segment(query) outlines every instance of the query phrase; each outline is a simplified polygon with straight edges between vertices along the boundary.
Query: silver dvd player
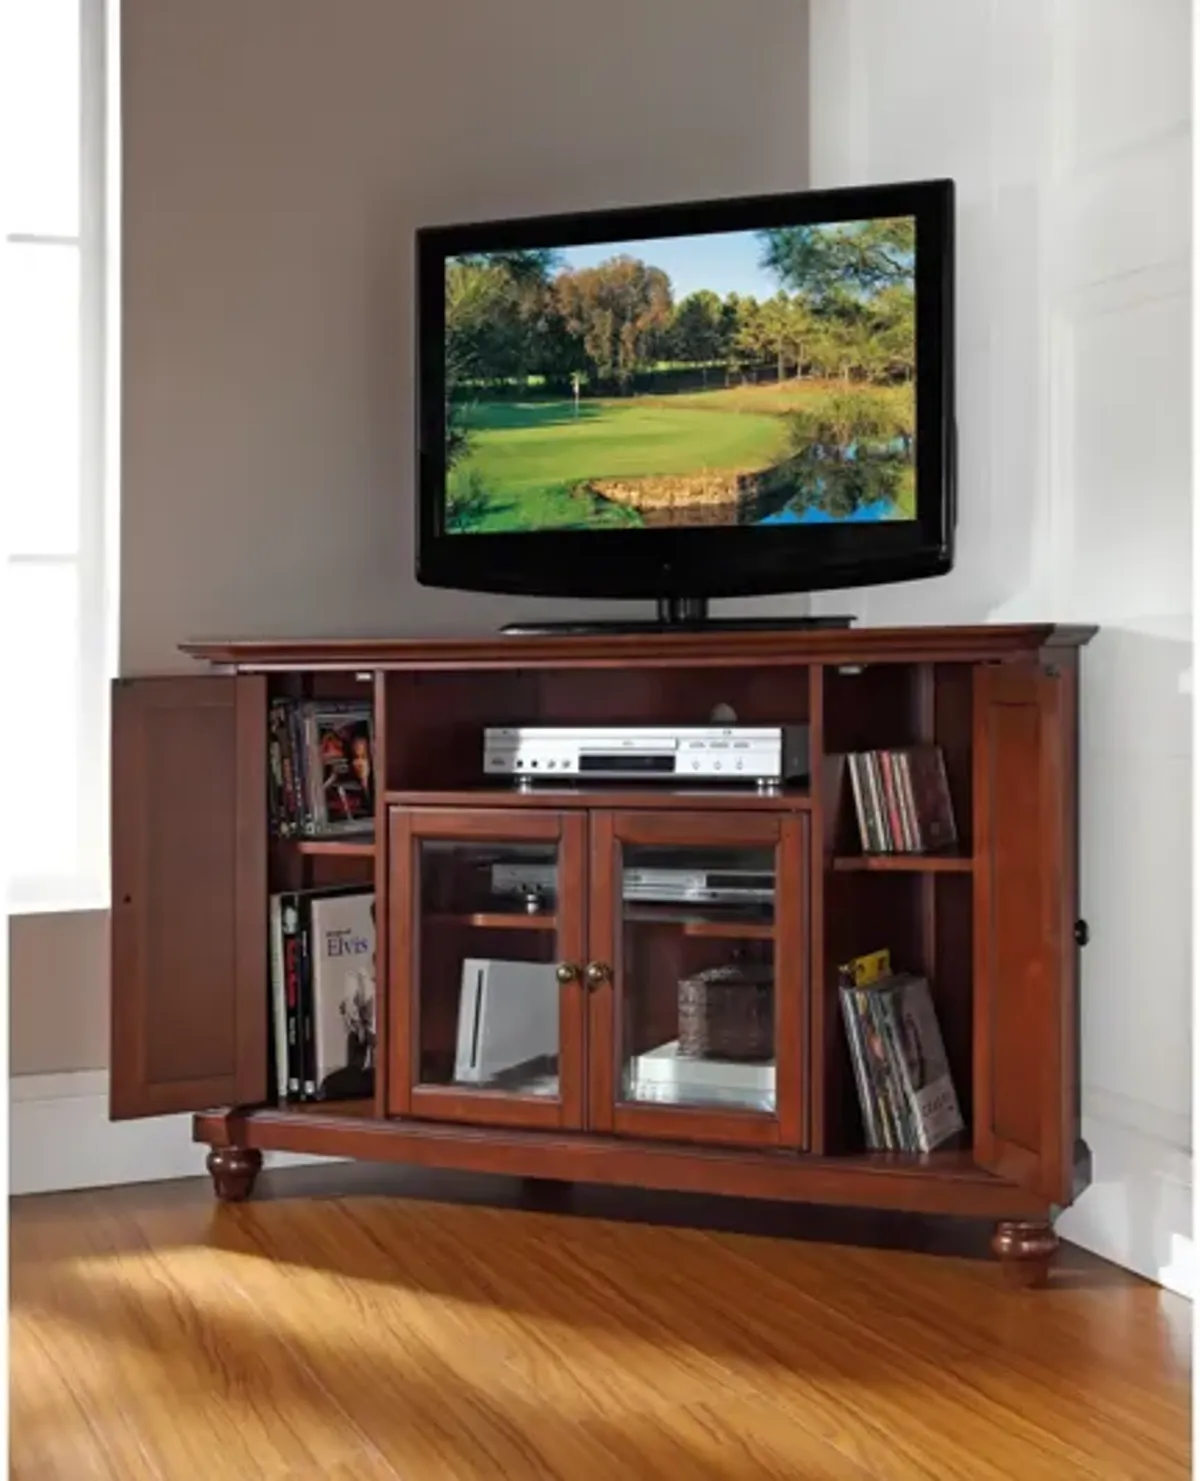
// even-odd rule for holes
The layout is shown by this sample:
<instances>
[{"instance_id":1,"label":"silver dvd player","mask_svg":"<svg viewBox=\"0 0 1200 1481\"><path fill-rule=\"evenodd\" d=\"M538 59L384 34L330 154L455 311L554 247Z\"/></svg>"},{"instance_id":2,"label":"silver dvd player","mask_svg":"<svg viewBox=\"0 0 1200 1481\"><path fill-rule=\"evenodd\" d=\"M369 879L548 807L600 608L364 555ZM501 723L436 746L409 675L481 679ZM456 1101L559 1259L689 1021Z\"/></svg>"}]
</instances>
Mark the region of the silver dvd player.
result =
<instances>
[{"instance_id":1,"label":"silver dvd player","mask_svg":"<svg viewBox=\"0 0 1200 1481\"><path fill-rule=\"evenodd\" d=\"M744 783L768 787L807 781L809 770L809 737L807 725L763 726L583 726L549 727L544 726L486 727L484 735L484 776L516 780L520 784L590 781L667 781L726 785Z\"/></svg>"},{"instance_id":2,"label":"silver dvd player","mask_svg":"<svg viewBox=\"0 0 1200 1481\"><path fill-rule=\"evenodd\" d=\"M696 867L631 867L623 871L623 899L634 902L677 904L707 904L768 906L774 900L774 872L769 869L700 866ZM494 862L490 867L492 893L506 897L536 895L552 900L556 894L557 870L554 864Z\"/></svg>"}]
</instances>

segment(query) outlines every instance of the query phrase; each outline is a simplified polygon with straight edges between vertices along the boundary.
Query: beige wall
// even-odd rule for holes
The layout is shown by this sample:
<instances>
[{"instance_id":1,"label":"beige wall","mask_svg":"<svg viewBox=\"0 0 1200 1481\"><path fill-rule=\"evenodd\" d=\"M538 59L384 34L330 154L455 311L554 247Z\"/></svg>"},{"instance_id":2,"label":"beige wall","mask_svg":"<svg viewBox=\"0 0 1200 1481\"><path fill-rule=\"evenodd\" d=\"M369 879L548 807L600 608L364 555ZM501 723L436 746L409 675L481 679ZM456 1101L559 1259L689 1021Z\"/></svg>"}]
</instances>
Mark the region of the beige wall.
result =
<instances>
[{"instance_id":1,"label":"beige wall","mask_svg":"<svg viewBox=\"0 0 1200 1481\"><path fill-rule=\"evenodd\" d=\"M186 636L336 634L486 629L514 616L579 611L571 606L421 590L411 578L411 233L425 222L803 187L807 176L807 10L803 0L543 0L204 0L126 0L123 7L124 267L120 659L126 674L187 668L175 645ZM104 1066L107 1052L103 917L18 919L12 929L12 1066L15 1073Z\"/></svg>"}]
</instances>

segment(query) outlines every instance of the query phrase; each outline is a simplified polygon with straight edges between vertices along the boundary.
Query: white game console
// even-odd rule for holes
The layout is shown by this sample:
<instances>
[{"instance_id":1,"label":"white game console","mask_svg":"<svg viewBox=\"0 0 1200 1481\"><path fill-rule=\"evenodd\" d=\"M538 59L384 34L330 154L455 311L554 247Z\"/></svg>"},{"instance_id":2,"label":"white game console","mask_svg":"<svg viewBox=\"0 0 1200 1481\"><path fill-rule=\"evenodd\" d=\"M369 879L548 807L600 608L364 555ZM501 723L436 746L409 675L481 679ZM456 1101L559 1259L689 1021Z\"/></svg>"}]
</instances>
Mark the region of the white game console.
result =
<instances>
[{"instance_id":1,"label":"white game console","mask_svg":"<svg viewBox=\"0 0 1200 1481\"><path fill-rule=\"evenodd\" d=\"M455 1068L455 1080L468 1085L485 1085L524 1066L559 1056L559 987L554 964L468 958L463 961Z\"/></svg>"}]
</instances>

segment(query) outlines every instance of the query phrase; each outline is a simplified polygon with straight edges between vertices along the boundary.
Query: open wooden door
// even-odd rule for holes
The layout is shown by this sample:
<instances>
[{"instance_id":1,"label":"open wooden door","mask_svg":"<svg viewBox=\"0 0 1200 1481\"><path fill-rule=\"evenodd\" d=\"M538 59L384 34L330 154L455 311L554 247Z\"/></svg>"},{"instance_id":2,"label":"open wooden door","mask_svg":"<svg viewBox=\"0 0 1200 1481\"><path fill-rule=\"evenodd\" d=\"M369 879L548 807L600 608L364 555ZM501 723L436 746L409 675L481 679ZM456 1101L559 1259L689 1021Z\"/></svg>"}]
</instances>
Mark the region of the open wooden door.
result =
<instances>
[{"instance_id":1,"label":"open wooden door","mask_svg":"<svg viewBox=\"0 0 1200 1481\"><path fill-rule=\"evenodd\" d=\"M990 664L976 669L974 696L975 977L974 990L974 1142L976 1161L992 1172L1060 1206L1071 1202L1078 1121L1077 1056L1077 950L1073 933L1077 905L1074 767L1076 672Z\"/></svg>"},{"instance_id":2,"label":"open wooden door","mask_svg":"<svg viewBox=\"0 0 1200 1481\"><path fill-rule=\"evenodd\" d=\"M199 677L117 680L113 696L111 1081L110 1115L117 1119L259 1102L266 1097L268 1056L266 695L263 677Z\"/></svg>"}]
</instances>

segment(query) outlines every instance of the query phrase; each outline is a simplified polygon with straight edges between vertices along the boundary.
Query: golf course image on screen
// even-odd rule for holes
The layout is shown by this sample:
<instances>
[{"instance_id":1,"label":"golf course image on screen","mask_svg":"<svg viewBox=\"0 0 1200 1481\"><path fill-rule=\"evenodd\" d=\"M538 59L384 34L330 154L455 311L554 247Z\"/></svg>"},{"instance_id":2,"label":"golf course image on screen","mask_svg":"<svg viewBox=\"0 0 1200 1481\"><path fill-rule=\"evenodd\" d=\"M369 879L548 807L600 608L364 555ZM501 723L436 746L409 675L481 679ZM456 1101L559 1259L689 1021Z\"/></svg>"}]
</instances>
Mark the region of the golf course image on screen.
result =
<instances>
[{"instance_id":1,"label":"golf course image on screen","mask_svg":"<svg viewBox=\"0 0 1200 1481\"><path fill-rule=\"evenodd\" d=\"M915 223L911 216L571 247L478 253L448 258L445 270L445 528L452 533L506 533L647 527L895 520L915 518Z\"/></svg>"}]
</instances>

